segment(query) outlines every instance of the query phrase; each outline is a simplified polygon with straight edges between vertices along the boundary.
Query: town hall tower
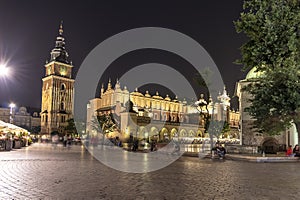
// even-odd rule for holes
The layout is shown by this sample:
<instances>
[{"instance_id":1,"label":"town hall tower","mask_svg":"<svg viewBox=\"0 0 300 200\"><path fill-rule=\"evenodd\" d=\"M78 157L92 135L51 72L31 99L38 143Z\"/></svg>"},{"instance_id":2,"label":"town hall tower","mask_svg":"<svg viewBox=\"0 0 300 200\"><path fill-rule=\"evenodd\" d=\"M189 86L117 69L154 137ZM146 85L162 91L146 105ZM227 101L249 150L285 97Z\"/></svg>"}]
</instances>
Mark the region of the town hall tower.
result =
<instances>
[{"instance_id":1,"label":"town hall tower","mask_svg":"<svg viewBox=\"0 0 300 200\"><path fill-rule=\"evenodd\" d=\"M63 27L61 22L59 29L59 33L56 39L55 46L50 53L50 61L45 63L45 75L42 79L42 93L41 116L41 134L46 134L48 135L57 130L61 134L65 134L65 128L67 125L67 120L73 117L73 109L74 87L74 80L72 77L72 69L73 67L72 62L69 61L69 57L65 47L65 39L63 35Z\"/></svg>"}]
</instances>

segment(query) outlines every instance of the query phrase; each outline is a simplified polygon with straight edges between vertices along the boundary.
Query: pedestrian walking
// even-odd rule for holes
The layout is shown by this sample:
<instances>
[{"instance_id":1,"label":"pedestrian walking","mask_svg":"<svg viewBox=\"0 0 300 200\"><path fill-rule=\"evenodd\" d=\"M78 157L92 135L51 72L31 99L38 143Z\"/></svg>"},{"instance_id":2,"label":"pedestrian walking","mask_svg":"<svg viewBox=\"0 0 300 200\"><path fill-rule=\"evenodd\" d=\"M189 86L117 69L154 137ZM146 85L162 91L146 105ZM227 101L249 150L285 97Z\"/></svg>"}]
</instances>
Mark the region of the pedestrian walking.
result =
<instances>
[{"instance_id":1,"label":"pedestrian walking","mask_svg":"<svg viewBox=\"0 0 300 200\"><path fill-rule=\"evenodd\" d=\"M67 145L65 145L69 148L70 148L72 143L72 139L71 135L67 134Z\"/></svg>"},{"instance_id":2,"label":"pedestrian walking","mask_svg":"<svg viewBox=\"0 0 300 200\"><path fill-rule=\"evenodd\" d=\"M54 149L56 149L58 142L59 138L60 137L56 134L52 136L52 145Z\"/></svg>"}]
</instances>

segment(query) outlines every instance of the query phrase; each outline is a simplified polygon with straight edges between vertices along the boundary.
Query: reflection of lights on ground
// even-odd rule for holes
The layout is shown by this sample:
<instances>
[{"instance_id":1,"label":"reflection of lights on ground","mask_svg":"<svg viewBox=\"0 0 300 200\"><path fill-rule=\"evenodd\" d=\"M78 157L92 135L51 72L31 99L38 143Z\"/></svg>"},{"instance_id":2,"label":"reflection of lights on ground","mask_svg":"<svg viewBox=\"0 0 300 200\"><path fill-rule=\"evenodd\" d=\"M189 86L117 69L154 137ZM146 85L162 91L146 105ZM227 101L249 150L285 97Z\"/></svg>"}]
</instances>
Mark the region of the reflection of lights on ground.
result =
<instances>
[{"instance_id":1,"label":"reflection of lights on ground","mask_svg":"<svg viewBox=\"0 0 300 200\"><path fill-rule=\"evenodd\" d=\"M9 68L4 64L0 64L0 76L5 76L9 75Z\"/></svg>"}]
</instances>

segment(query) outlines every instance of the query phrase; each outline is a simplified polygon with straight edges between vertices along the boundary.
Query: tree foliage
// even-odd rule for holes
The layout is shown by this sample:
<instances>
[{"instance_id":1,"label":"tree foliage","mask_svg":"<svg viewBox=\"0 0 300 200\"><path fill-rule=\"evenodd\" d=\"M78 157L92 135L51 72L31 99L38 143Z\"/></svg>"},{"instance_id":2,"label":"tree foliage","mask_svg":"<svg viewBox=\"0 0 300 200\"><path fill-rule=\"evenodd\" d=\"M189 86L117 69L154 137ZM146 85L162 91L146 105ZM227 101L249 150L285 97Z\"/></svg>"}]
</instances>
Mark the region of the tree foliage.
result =
<instances>
[{"instance_id":1,"label":"tree foliage","mask_svg":"<svg viewBox=\"0 0 300 200\"><path fill-rule=\"evenodd\" d=\"M65 129L67 133L72 135L73 136L78 135L77 129L76 128L75 123L73 118L71 118L67 120L67 125Z\"/></svg>"},{"instance_id":2,"label":"tree foliage","mask_svg":"<svg viewBox=\"0 0 300 200\"><path fill-rule=\"evenodd\" d=\"M291 126L291 122L299 123L300 93L299 81L300 53L300 42L299 38L300 22L300 1L296 0L245 0L244 5L244 12L241 13L240 18L235 24L237 32L244 32L249 39L241 48L242 58L236 62L244 65L244 70L248 70L256 66L257 71L262 72L262 76L258 77L244 89L251 94L251 105L247 110L255 119L255 126L260 130L272 135L277 134Z\"/></svg>"}]
</instances>

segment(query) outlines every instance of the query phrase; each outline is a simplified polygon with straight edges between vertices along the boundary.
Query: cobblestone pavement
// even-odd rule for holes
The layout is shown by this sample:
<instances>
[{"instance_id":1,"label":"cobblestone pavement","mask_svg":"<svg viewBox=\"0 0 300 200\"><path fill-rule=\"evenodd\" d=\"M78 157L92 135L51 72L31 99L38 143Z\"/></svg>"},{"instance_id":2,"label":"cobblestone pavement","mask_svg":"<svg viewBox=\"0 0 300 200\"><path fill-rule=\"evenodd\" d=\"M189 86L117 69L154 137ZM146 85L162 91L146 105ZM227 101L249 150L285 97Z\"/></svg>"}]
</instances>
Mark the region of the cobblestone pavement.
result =
<instances>
[{"instance_id":1,"label":"cobblestone pavement","mask_svg":"<svg viewBox=\"0 0 300 200\"><path fill-rule=\"evenodd\" d=\"M50 145L36 145L8 152L0 152L0 199L122 199L203 199L261 199L300 199L300 163L253 163L227 160L223 161L206 159L202 160L190 157L182 157L167 167L160 170L148 173L137 174L120 172L107 167L95 159L81 146L73 146L68 150L60 146L55 149Z\"/></svg>"}]
</instances>

